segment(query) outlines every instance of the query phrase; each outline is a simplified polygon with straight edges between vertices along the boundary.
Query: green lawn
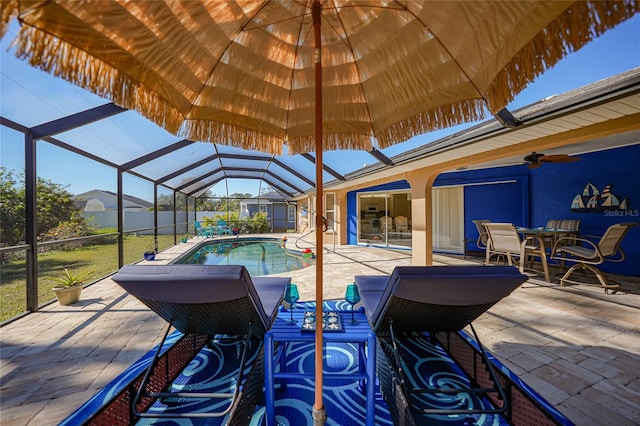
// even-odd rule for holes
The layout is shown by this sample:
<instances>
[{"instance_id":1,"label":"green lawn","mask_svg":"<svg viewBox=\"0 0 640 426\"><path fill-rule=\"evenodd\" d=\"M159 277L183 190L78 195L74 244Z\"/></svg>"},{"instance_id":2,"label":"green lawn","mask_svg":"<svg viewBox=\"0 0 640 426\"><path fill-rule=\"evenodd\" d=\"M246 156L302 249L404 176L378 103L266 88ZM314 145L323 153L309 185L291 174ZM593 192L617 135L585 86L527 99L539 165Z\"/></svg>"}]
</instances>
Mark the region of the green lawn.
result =
<instances>
[{"instance_id":1,"label":"green lawn","mask_svg":"<svg viewBox=\"0 0 640 426\"><path fill-rule=\"evenodd\" d=\"M118 270L117 258L117 236L107 236L102 239L92 241L90 245L75 249L67 250L53 250L38 255L38 302L42 304L56 298L51 289L54 285L50 278L60 276L67 267L72 273L90 277L86 282L93 282ZM22 313L26 311L26 261L22 259L1 265L0 274L0 321L4 321ZM141 237L130 235L124 238L124 264L134 263L142 259L142 255L149 241L149 237ZM166 248L173 245L173 235L158 235L158 245L160 249Z\"/></svg>"}]
</instances>

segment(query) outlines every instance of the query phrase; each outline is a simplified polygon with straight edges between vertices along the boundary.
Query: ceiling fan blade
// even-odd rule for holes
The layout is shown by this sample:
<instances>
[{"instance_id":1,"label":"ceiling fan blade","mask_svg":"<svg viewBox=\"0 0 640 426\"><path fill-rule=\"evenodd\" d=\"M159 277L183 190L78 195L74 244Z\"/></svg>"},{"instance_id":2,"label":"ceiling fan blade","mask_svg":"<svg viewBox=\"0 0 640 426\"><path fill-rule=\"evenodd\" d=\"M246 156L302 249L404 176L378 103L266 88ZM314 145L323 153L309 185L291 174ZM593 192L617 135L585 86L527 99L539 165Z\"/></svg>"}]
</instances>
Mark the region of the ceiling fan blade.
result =
<instances>
[{"instance_id":1,"label":"ceiling fan blade","mask_svg":"<svg viewBox=\"0 0 640 426\"><path fill-rule=\"evenodd\" d=\"M537 162L539 163L533 163L528 165L528 168L531 169L537 168L541 166L544 163L540 162Z\"/></svg>"},{"instance_id":2,"label":"ceiling fan blade","mask_svg":"<svg viewBox=\"0 0 640 426\"><path fill-rule=\"evenodd\" d=\"M540 158L539 161L541 162L554 163L567 162L571 162L580 160L580 158L578 157L570 157L569 155L565 154L558 154L554 155L546 155Z\"/></svg>"},{"instance_id":3,"label":"ceiling fan blade","mask_svg":"<svg viewBox=\"0 0 640 426\"><path fill-rule=\"evenodd\" d=\"M558 160L555 162L573 162L581 160L581 158L579 157L566 157L566 158L562 160Z\"/></svg>"}]
</instances>

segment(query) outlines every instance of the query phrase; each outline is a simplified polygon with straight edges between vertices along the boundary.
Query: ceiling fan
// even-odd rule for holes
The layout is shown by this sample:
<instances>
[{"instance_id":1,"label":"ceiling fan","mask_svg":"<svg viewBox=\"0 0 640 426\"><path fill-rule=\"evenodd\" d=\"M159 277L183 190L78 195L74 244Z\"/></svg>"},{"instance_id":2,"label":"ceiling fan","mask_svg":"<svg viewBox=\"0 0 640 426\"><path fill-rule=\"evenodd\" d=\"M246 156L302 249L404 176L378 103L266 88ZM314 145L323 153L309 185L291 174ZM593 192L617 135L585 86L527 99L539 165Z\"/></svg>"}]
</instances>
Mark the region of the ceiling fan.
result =
<instances>
[{"instance_id":1,"label":"ceiling fan","mask_svg":"<svg viewBox=\"0 0 640 426\"><path fill-rule=\"evenodd\" d=\"M546 155L541 153L532 152L532 153L524 157L524 161L528 163L528 168L535 168L539 167L545 163L555 163L574 162L582 159L579 157L571 157L567 154Z\"/></svg>"}]
</instances>

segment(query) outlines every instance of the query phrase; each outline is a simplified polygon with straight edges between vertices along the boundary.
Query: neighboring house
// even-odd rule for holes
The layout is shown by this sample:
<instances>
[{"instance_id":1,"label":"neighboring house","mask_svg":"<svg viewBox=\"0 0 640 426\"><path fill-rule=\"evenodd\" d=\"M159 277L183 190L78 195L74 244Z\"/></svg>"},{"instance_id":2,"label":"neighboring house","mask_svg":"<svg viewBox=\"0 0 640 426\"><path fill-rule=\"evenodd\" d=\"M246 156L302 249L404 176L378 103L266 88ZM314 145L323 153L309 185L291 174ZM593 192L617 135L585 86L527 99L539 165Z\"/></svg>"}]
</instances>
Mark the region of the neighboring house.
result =
<instances>
[{"instance_id":1,"label":"neighboring house","mask_svg":"<svg viewBox=\"0 0 640 426\"><path fill-rule=\"evenodd\" d=\"M248 217L252 216L257 212L262 212L267 213L267 218L272 224L271 228L273 232L280 232L289 229L294 229L296 225L296 206L286 202L285 198L276 191L272 191L249 199L241 200L240 205L241 217Z\"/></svg>"},{"instance_id":2,"label":"neighboring house","mask_svg":"<svg viewBox=\"0 0 640 426\"><path fill-rule=\"evenodd\" d=\"M113 192L104 190L95 189L84 193L78 194L73 197L79 207L81 207L86 211L102 211L117 210L117 194ZM146 211L153 208L153 203L134 196L123 194L123 207L125 210L136 211Z\"/></svg>"},{"instance_id":3,"label":"neighboring house","mask_svg":"<svg viewBox=\"0 0 640 426\"><path fill-rule=\"evenodd\" d=\"M178 212L178 224L174 225L174 211L160 211L153 213L153 203L134 196L123 194L123 228L125 232L133 232L141 234L153 233L154 221L157 216L158 234L172 234L175 226L178 233L186 233L186 216ZM115 228L119 226L118 219L117 194L110 191L95 189L84 193L78 194L73 197L77 206L83 209L83 216L90 220L93 226L97 228Z\"/></svg>"}]
</instances>

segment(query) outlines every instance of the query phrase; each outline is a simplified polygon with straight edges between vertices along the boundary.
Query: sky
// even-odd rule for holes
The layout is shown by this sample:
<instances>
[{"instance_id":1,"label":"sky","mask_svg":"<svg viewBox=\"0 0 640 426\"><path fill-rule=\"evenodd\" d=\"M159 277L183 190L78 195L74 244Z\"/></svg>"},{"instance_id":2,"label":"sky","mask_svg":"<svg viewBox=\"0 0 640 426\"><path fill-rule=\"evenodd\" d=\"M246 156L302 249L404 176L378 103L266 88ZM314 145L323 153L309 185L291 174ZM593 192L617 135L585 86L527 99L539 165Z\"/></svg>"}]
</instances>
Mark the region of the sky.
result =
<instances>
[{"instance_id":1,"label":"sky","mask_svg":"<svg viewBox=\"0 0 640 426\"><path fill-rule=\"evenodd\" d=\"M553 95L571 90L640 66L640 15L637 15L587 45L580 50L572 53L537 78L506 107L513 111ZM9 49L10 42L17 34L17 26L14 22L1 42L0 63L0 114L28 126L33 126L104 102L94 95L31 67L15 58ZM45 143L38 143L37 160L39 176L65 185L70 192L76 194L96 188L115 191L116 170ZM148 140L172 138L178 139L130 111L121 115L108 126L94 125L80 137L89 151L92 144L98 144L117 159L120 144L125 144L140 155L152 150L150 146L140 146L138 135L144 135ZM2 126L0 130L0 165L11 169L22 170L24 157L22 138ZM324 153L325 164L343 174L367 163L374 163L373 158L364 152L350 152L337 151ZM418 136L383 150L384 154L391 157L405 151L470 127L472 123ZM153 198L153 184L125 174L124 189L125 193L147 199ZM258 180L229 181L229 193L240 192L259 193ZM24 99L11 103L4 100L13 88L27 93ZM228 190L224 181L212 188L214 193L223 194ZM25 121L15 120L15 116L26 117ZM161 194L169 191L161 188Z\"/></svg>"}]
</instances>

